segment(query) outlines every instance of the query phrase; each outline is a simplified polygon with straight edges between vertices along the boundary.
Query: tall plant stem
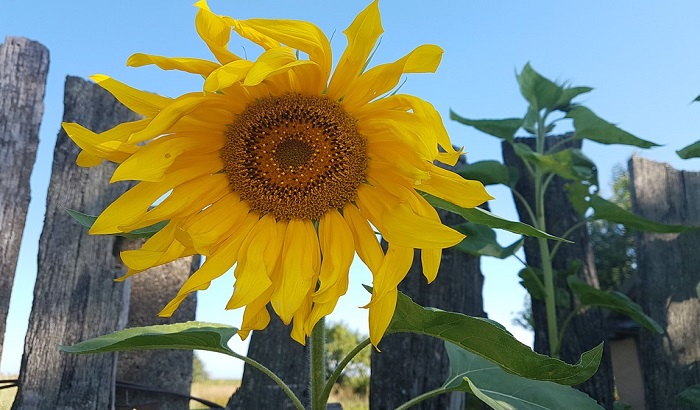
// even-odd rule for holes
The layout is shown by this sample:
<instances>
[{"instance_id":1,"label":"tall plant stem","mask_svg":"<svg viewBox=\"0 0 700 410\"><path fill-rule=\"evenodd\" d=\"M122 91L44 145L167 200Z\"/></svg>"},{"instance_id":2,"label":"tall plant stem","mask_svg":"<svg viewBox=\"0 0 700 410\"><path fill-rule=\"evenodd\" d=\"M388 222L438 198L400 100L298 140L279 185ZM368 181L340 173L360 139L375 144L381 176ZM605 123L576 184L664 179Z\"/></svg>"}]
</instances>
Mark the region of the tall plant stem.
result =
<instances>
[{"instance_id":1,"label":"tall plant stem","mask_svg":"<svg viewBox=\"0 0 700 410\"><path fill-rule=\"evenodd\" d=\"M323 393L325 382L325 318L321 318L317 323L312 331L310 339L310 356L311 398L311 410L321 410L326 408L326 405Z\"/></svg>"},{"instance_id":2,"label":"tall plant stem","mask_svg":"<svg viewBox=\"0 0 700 410\"><path fill-rule=\"evenodd\" d=\"M546 239L542 238L538 238L538 242L544 279L545 297L545 303L548 331L548 338L550 353L553 357L558 358L558 354L559 340L556 309L556 290L554 282L554 275L552 265L552 259L549 247ZM548 182L545 175L541 169L537 167L534 174L536 219L535 223L537 228L546 232L545 201L545 195ZM546 133L545 120L547 113L538 119L536 148L538 153L544 154L546 143L545 144Z\"/></svg>"}]
</instances>

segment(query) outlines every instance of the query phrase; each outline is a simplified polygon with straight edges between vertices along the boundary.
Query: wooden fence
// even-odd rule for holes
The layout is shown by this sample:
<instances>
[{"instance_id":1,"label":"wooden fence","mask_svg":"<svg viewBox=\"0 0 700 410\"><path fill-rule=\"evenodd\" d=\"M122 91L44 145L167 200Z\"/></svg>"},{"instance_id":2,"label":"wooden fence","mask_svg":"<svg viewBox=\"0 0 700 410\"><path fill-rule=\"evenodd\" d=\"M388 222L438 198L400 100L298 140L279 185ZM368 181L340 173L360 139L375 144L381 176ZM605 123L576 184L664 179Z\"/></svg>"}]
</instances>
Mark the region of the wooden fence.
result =
<instances>
[{"instance_id":1,"label":"wooden fence","mask_svg":"<svg viewBox=\"0 0 700 410\"><path fill-rule=\"evenodd\" d=\"M109 236L90 237L63 210L69 208L95 214L128 188L127 184L107 184L114 167L108 163L90 171L76 166L77 148L61 130L56 141L51 180L47 199L45 225L39 242L38 271L19 379L19 387L13 409L88 409L129 408L188 409L188 400L164 394L127 392L116 388L118 380L184 393L190 390L192 371L192 353L156 351L81 356L60 353L56 345L69 344L125 327L169 322L157 318L156 313L199 264L198 258L182 260L121 283L113 282L124 270L118 256L119 250L137 246L135 242ZM664 336L641 333L639 341L646 385L647 408L678 408L673 399L679 391L700 381L700 303L693 292L700 278L700 233L694 232L681 235L658 235L640 234L638 252L642 291L640 302L649 314L668 329ZM8 37L0 47L0 354L19 247L29 201L29 178L36 153L48 62L48 50L36 42L21 38ZM634 209L642 215L662 222L700 224L700 174L675 171L661 164L636 158L631 161ZM119 122L138 118L96 85L78 78L68 77L66 81L63 120L77 122L97 131L107 129ZM479 265L477 260L470 262L478 295L473 297L475 306L460 305L454 308L476 314L481 313ZM195 299L190 297L169 321L184 321L194 319ZM446 252L450 261L444 267L455 265L460 257ZM139 281L130 291L131 280Z\"/></svg>"}]
</instances>

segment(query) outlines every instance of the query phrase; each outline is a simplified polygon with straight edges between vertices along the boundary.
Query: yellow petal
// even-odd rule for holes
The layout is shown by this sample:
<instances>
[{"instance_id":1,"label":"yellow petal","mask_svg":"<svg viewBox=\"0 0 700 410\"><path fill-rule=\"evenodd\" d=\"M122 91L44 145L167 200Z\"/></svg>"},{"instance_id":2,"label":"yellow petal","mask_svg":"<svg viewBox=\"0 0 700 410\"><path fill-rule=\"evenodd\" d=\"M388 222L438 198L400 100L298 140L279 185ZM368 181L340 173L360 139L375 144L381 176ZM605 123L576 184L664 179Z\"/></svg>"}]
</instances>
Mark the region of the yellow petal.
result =
<instances>
[{"instance_id":1,"label":"yellow petal","mask_svg":"<svg viewBox=\"0 0 700 410\"><path fill-rule=\"evenodd\" d=\"M266 214L256 224L242 244L234 274L236 278L233 294L225 308L230 309L235 309L243 306L253 301L273 285L270 277L281 248L277 235L276 223L274 217L270 214Z\"/></svg>"},{"instance_id":2,"label":"yellow petal","mask_svg":"<svg viewBox=\"0 0 700 410\"><path fill-rule=\"evenodd\" d=\"M249 40L261 46L266 50L276 47L280 46L279 42L255 30L248 26L241 25L240 21L232 19L228 22L232 27L240 36Z\"/></svg>"},{"instance_id":3,"label":"yellow petal","mask_svg":"<svg viewBox=\"0 0 700 410\"><path fill-rule=\"evenodd\" d=\"M155 65L164 70L176 70L201 75L205 77L209 75L214 70L221 65L211 61L197 58L168 57L139 53L135 53L130 56L127 61L127 66L134 67L139 67L147 65Z\"/></svg>"},{"instance_id":4,"label":"yellow petal","mask_svg":"<svg viewBox=\"0 0 700 410\"><path fill-rule=\"evenodd\" d=\"M357 203L363 214L367 215L372 224L378 227L383 237L390 243L404 247L419 248L445 248L456 245L464 238L462 234L434 220L416 214L409 204L400 201L393 196L379 189L362 185L358 191Z\"/></svg>"},{"instance_id":5,"label":"yellow petal","mask_svg":"<svg viewBox=\"0 0 700 410\"><path fill-rule=\"evenodd\" d=\"M324 82L329 76L332 63L332 57L330 45L325 35L318 27L311 23L303 21L285 20L250 19L238 21L243 28L254 30L292 48L297 49L309 55L309 59L319 65L323 74Z\"/></svg>"},{"instance_id":6,"label":"yellow petal","mask_svg":"<svg viewBox=\"0 0 700 410\"><path fill-rule=\"evenodd\" d=\"M427 162L419 157L417 153L405 144L399 141L390 141L373 139L368 141L367 146L368 154L372 160L368 162L368 173L373 172L377 172L381 176L387 170L392 170L400 174L409 181L416 185L425 180L430 178L430 174L427 170Z\"/></svg>"},{"instance_id":7,"label":"yellow petal","mask_svg":"<svg viewBox=\"0 0 700 410\"><path fill-rule=\"evenodd\" d=\"M76 160L76 164L81 167L92 167L100 165L103 161L102 157L94 156L83 150L78 155Z\"/></svg>"},{"instance_id":8,"label":"yellow petal","mask_svg":"<svg viewBox=\"0 0 700 410\"><path fill-rule=\"evenodd\" d=\"M370 101L388 92L397 86L401 77L405 73L414 73L435 72L440 62L443 51L440 47L433 45L421 45L402 58L392 63L385 64L374 67L361 75L348 86L348 91L343 100L343 105L348 112L353 112Z\"/></svg>"},{"instance_id":9,"label":"yellow petal","mask_svg":"<svg viewBox=\"0 0 700 410\"><path fill-rule=\"evenodd\" d=\"M128 108L135 112L145 116L152 117L165 107L172 102L172 99L136 89L126 85L105 75L97 74L89 77L100 86L111 93L118 100Z\"/></svg>"},{"instance_id":10,"label":"yellow petal","mask_svg":"<svg viewBox=\"0 0 700 410\"><path fill-rule=\"evenodd\" d=\"M265 328L270 322L270 316L267 307L273 290L271 286L257 298L253 301L246 305L240 329L238 334L244 341L247 337L251 330L260 330Z\"/></svg>"},{"instance_id":11,"label":"yellow petal","mask_svg":"<svg viewBox=\"0 0 700 410\"><path fill-rule=\"evenodd\" d=\"M340 100L346 92L347 88L355 78L357 78L367 63L369 56L377 41L383 32L378 5L378 1L374 1L358 15L347 29L343 32L347 38L348 45L340 58L335 71L330 81L327 94L334 100Z\"/></svg>"},{"instance_id":12,"label":"yellow petal","mask_svg":"<svg viewBox=\"0 0 700 410\"><path fill-rule=\"evenodd\" d=\"M205 175L186 182L175 187L168 197L151 209L142 217L137 221L131 224L119 227L126 232L145 227L161 221L170 219L174 217L186 217L197 213L211 204L217 201L230 192L227 177L223 174L216 174L212 175Z\"/></svg>"},{"instance_id":13,"label":"yellow petal","mask_svg":"<svg viewBox=\"0 0 700 410\"><path fill-rule=\"evenodd\" d=\"M225 141L223 137L205 138L193 138L174 136L167 136L150 142L120 164L114 172L110 182L133 180L156 182L162 180L170 167L175 163L179 156L185 153L189 155L198 155L214 153L224 146ZM217 159L218 155L212 155L213 160Z\"/></svg>"},{"instance_id":14,"label":"yellow petal","mask_svg":"<svg viewBox=\"0 0 700 410\"><path fill-rule=\"evenodd\" d=\"M213 54L223 65L233 61L241 58L229 51L227 47L230 39L231 27L227 19L211 12L205 0L199 0L194 5L199 8L195 21L196 30Z\"/></svg>"},{"instance_id":15,"label":"yellow petal","mask_svg":"<svg viewBox=\"0 0 700 410\"><path fill-rule=\"evenodd\" d=\"M170 301L164 309L158 315L162 317L167 317L172 315L179 305L190 293L208 288L212 280L217 278L225 273L233 266L236 261L240 247L244 239L253 227L259 218L255 215L249 213L249 216L236 233L228 238L211 256L208 256L203 265L193 274L188 279L183 285L174 299Z\"/></svg>"},{"instance_id":16,"label":"yellow petal","mask_svg":"<svg viewBox=\"0 0 700 410\"><path fill-rule=\"evenodd\" d=\"M377 273L383 261L384 255L376 235L364 216L362 216L357 208L354 204L347 204L343 209L343 215L346 222L352 233L357 254L373 273Z\"/></svg>"},{"instance_id":17,"label":"yellow petal","mask_svg":"<svg viewBox=\"0 0 700 410\"><path fill-rule=\"evenodd\" d=\"M311 293L309 292L304 299L299 307L294 314L293 319L293 324L291 334L292 339L303 345L306 345L306 336L311 334L311 329L307 329L308 317L311 311L312 303Z\"/></svg>"},{"instance_id":18,"label":"yellow petal","mask_svg":"<svg viewBox=\"0 0 700 410\"><path fill-rule=\"evenodd\" d=\"M407 274L412 264L414 256L414 249L394 245L389 243L386 255L378 273L373 276L373 288L371 300L366 307L371 307L384 297L389 292L396 289L398 285L404 278Z\"/></svg>"},{"instance_id":19,"label":"yellow petal","mask_svg":"<svg viewBox=\"0 0 700 410\"><path fill-rule=\"evenodd\" d=\"M430 179L423 182L415 187L417 189L446 200L463 208L472 208L480 205L485 202L494 198L486 191L484 186L480 181L468 180L455 173L430 164L429 167Z\"/></svg>"},{"instance_id":20,"label":"yellow petal","mask_svg":"<svg viewBox=\"0 0 700 410\"><path fill-rule=\"evenodd\" d=\"M378 345L385 333L393 317L394 312L396 308L397 299L398 295L398 291L395 289L390 291L374 305L369 308L369 327L371 343L378 349Z\"/></svg>"},{"instance_id":21,"label":"yellow petal","mask_svg":"<svg viewBox=\"0 0 700 410\"><path fill-rule=\"evenodd\" d=\"M183 227L189 236L195 249L202 253L206 253L210 246L217 243L229 231L239 224L247 215L250 210L249 206L246 201L241 201L237 194L230 193L214 203L203 211L187 220Z\"/></svg>"},{"instance_id":22,"label":"yellow petal","mask_svg":"<svg viewBox=\"0 0 700 410\"><path fill-rule=\"evenodd\" d=\"M319 277L319 287L313 295L315 303L324 303L334 298L336 301L340 295L336 295L337 289L333 287L339 279L344 277L347 278L354 254L354 242L351 230L341 215L337 210L333 209L326 212L321 218L319 222L319 237L321 252L323 256Z\"/></svg>"},{"instance_id":23,"label":"yellow petal","mask_svg":"<svg viewBox=\"0 0 700 410\"><path fill-rule=\"evenodd\" d=\"M349 283L349 277L346 275L338 279L330 290L326 292L323 302L314 297L312 309L307 319L307 323L305 324L305 328L309 333L314 328L318 321L333 312L340 296L343 296L347 292Z\"/></svg>"},{"instance_id":24,"label":"yellow petal","mask_svg":"<svg viewBox=\"0 0 700 410\"><path fill-rule=\"evenodd\" d=\"M431 283L436 277L438 273L441 260L442 253L442 249L421 249L421 257L422 267L423 273L429 283Z\"/></svg>"},{"instance_id":25,"label":"yellow petal","mask_svg":"<svg viewBox=\"0 0 700 410\"><path fill-rule=\"evenodd\" d=\"M97 134L86 128L76 123L63 123L62 126L66 133L90 158L99 158L98 164L104 159L117 163L123 162L139 149L137 145L126 144L118 140L113 139L115 128L119 132L122 130L134 129L133 123L123 123L112 129L101 134ZM97 160L92 159L89 163L94 165Z\"/></svg>"},{"instance_id":26,"label":"yellow petal","mask_svg":"<svg viewBox=\"0 0 700 410\"><path fill-rule=\"evenodd\" d=\"M254 63L247 60L236 60L220 67L215 70L206 78L203 89L208 92L216 92L230 87L242 81L247 75Z\"/></svg>"},{"instance_id":27,"label":"yellow petal","mask_svg":"<svg viewBox=\"0 0 700 410\"><path fill-rule=\"evenodd\" d=\"M288 71L293 67L303 65L317 65L313 61L297 60L293 49L286 47L277 47L265 51L255 62L248 73L243 83L244 86L256 86L269 77Z\"/></svg>"},{"instance_id":28,"label":"yellow petal","mask_svg":"<svg viewBox=\"0 0 700 410\"><path fill-rule=\"evenodd\" d=\"M288 224L285 235L282 253L282 274L278 281L278 286L272 296L271 303L275 311L285 324L289 324L296 311L298 310L309 293L316 285L314 278L318 276L320 257L320 251L316 232L313 223L309 220L291 219Z\"/></svg>"}]
</instances>

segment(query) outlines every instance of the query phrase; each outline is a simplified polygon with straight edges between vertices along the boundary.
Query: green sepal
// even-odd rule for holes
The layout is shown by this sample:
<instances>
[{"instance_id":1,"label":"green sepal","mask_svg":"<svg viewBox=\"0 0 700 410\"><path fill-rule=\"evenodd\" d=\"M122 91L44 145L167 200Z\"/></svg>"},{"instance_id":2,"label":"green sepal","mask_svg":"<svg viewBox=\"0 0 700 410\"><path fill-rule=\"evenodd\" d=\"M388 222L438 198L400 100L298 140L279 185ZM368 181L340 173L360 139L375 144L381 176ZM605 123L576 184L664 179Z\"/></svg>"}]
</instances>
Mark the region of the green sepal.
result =
<instances>
[{"instance_id":1,"label":"green sepal","mask_svg":"<svg viewBox=\"0 0 700 410\"><path fill-rule=\"evenodd\" d=\"M634 146L642 148L652 148L660 145L637 137L600 118L589 109L583 106L576 106L567 111L566 118L573 119L575 131L575 138L587 139L604 144L618 144Z\"/></svg>"},{"instance_id":2,"label":"green sepal","mask_svg":"<svg viewBox=\"0 0 700 410\"><path fill-rule=\"evenodd\" d=\"M227 325L193 321L183 323L164 325L157 325L125 329L91 339L83 341L71 346L60 346L61 350L68 353L84 354L133 350L169 349L194 350L204 350L228 354L233 354L227 343L239 330Z\"/></svg>"},{"instance_id":3,"label":"green sepal","mask_svg":"<svg viewBox=\"0 0 700 410\"><path fill-rule=\"evenodd\" d=\"M661 334L665 333L663 329L655 320L645 314L640 306L631 300L625 294L615 291L604 291L595 288L573 275L567 278L567 283L569 287L578 300L581 306L591 306L604 308L628 316L635 321L649 330Z\"/></svg>"},{"instance_id":4,"label":"green sepal","mask_svg":"<svg viewBox=\"0 0 700 410\"><path fill-rule=\"evenodd\" d=\"M471 126L487 134L512 142L515 134L521 126L524 120L519 118L495 119L481 119L475 120L462 117L450 109L450 118L465 125Z\"/></svg>"},{"instance_id":5,"label":"green sepal","mask_svg":"<svg viewBox=\"0 0 700 410\"><path fill-rule=\"evenodd\" d=\"M518 234L549 239L571 243L571 241L554 236L533 227L525 223L507 220L493 214L480 208L463 208L443 199L421 192L421 194L431 205L460 215L468 221L479 224L485 225L492 228L503 229Z\"/></svg>"},{"instance_id":6,"label":"green sepal","mask_svg":"<svg viewBox=\"0 0 700 410\"><path fill-rule=\"evenodd\" d=\"M487 226L470 222L466 222L452 227L467 237L454 247L460 251L475 255L488 256L504 259L511 256L520 249L524 241L522 237L512 244L506 247L502 247L497 241L495 231Z\"/></svg>"},{"instance_id":7,"label":"green sepal","mask_svg":"<svg viewBox=\"0 0 700 410\"><path fill-rule=\"evenodd\" d=\"M130 239L145 239L150 238L166 226L169 221L162 221L155 224L126 233L122 233L114 234L115 236L119 236ZM66 209L66 212L83 227L90 229L98 217L96 216L86 214L70 209Z\"/></svg>"},{"instance_id":8,"label":"green sepal","mask_svg":"<svg viewBox=\"0 0 700 410\"><path fill-rule=\"evenodd\" d=\"M455 172L466 179L477 180L486 185L502 184L511 187L515 185L519 177L517 168L509 167L495 160L486 160L464 165Z\"/></svg>"},{"instance_id":9,"label":"green sepal","mask_svg":"<svg viewBox=\"0 0 700 410\"><path fill-rule=\"evenodd\" d=\"M450 375L442 387L449 391L458 390L468 392L473 394L493 409L502 410L520 409L525 410L540 410L549 409L553 410L578 409L585 410L602 409L592 398L586 394L569 386L559 384L548 381L533 380L508 373L495 364L452 343L445 342L445 347L450 363Z\"/></svg>"},{"instance_id":10,"label":"green sepal","mask_svg":"<svg viewBox=\"0 0 700 410\"><path fill-rule=\"evenodd\" d=\"M685 147L680 150L676 151L679 157L683 159L687 159L700 157L700 140Z\"/></svg>"},{"instance_id":11,"label":"green sepal","mask_svg":"<svg viewBox=\"0 0 700 410\"><path fill-rule=\"evenodd\" d=\"M509 373L535 380L546 380L561 384L570 385L579 384L593 376L598 368L603 350L602 344L583 354L577 364L572 365L551 357L533 352L529 347L521 343L501 327L495 325L489 320L452 312L447 312L432 308L424 308L416 304L407 296L399 292L395 313L386 333L410 332L438 338L455 344L462 348L491 361Z\"/></svg>"}]
</instances>

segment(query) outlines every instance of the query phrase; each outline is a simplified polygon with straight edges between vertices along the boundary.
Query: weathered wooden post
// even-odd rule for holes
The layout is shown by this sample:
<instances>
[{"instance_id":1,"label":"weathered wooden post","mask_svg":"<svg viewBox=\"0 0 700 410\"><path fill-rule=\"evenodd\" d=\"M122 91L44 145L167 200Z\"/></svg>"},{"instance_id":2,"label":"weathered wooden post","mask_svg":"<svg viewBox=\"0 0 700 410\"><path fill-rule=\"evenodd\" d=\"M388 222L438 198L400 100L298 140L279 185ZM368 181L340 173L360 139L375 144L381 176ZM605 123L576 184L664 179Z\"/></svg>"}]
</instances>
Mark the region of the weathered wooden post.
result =
<instances>
[{"instance_id":1,"label":"weathered wooden post","mask_svg":"<svg viewBox=\"0 0 700 410\"><path fill-rule=\"evenodd\" d=\"M5 37L5 44L0 44L0 356L1 358L11 291L13 284L20 245L30 198L30 190L29 179L35 160L38 143L38 134L44 107L44 95L49 62L49 51L41 43L18 37Z\"/></svg>"},{"instance_id":2,"label":"weathered wooden post","mask_svg":"<svg viewBox=\"0 0 700 410\"><path fill-rule=\"evenodd\" d=\"M176 294L178 290L187 279L191 273L199 267L201 257L197 256L184 258L161 266L155 267L132 277L130 303L127 327L132 327L185 322L195 319L196 299L194 295L187 298L170 318L160 318L156 315ZM192 381L193 350L140 350L120 353L117 362L117 381L186 395L190 392ZM170 394L153 391L116 387L116 410L122 409L129 410L146 405L156 406L160 410L189 410L189 399Z\"/></svg>"},{"instance_id":3,"label":"weathered wooden post","mask_svg":"<svg viewBox=\"0 0 700 410\"><path fill-rule=\"evenodd\" d=\"M662 336L641 328L639 339L639 348L644 384L646 405L647 409L689 409L695 407L685 406L676 401L676 396L686 388L700 383L700 303L696 289L700 280L700 230L679 234L637 233L636 240L639 303L646 314L653 318L667 331ZM629 163L632 205L635 213L645 218L664 223L700 226L700 172L678 171L665 164L634 156Z\"/></svg>"},{"instance_id":4,"label":"weathered wooden post","mask_svg":"<svg viewBox=\"0 0 700 410\"><path fill-rule=\"evenodd\" d=\"M577 315L571 322L561 342L562 346L560 354L561 359L569 363L576 363L583 352L591 349L607 339L606 325L602 312L598 309L592 309L584 313ZM572 262L578 261L581 265L577 276L593 287L598 287L597 274L585 224L581 224L568 238L575 243L561 245L553 260L554 271L562 272L571 267ZM569 229L581 223L583 219L569 202L565 186L567 181L559 177L554 177L547 189L545 202L546 232L560 237ZM612 408L614 400L613 390L614 384L609 346L606 345L603 357L598 372L590 379L577 387L591 396L606 408ZM518 191L532 207L535 202L533 182L519 157L515 154L511 144L504 142L502 148L504 164L518 168L521 177L516 185ZM535 339L534 350L540 353L549 354L550 350L547 334L547 323L544 302L533 299L532 304L535 326ZM561 289L557 294L557 316L559 327L574 307L574 298L568 290L565 279L559 278L555 283L556 289ZM527 236L524 245L526 259L529 265L538 268L542 266L537 240ZM550 136L545 139L546 149L556 144L562 149L571 148L581 148L582 140L571 139L571 133L560 136ZM532 224L529 214L518 198L513 196L521 222ZM528 144L531 148L535 147L535 138L516 138L514 142Z\"/></svg>"},{"instance_id":5,"label":"weathered wooden post","mask_svg":"<svg viewBox=\"0 0 700 410\"><path fill-rule=\"evenodd\" d=\"M113 282L124 273L119 257L119 251L124 241L114 236L91 236L66 213L65 209L75 209L91 214L99 213L128 187L124 184L107 184L115 166L109 163L93 169L78 168L75 163L79 149L62 130L57 137L51 180L47 200L45 223L39 244L38 271L20 375L20 383L13 410L68 409L108 409L113 407L116 354L82 355L67 354L59 351L57 346L71 344L123 328L127 319L129 284ZM77 122L95 131L106 130L120 122L138 119L135 115L98 86L76 77L67 77L64 98L64 121Z\"/></svg>"}]
</instances>

